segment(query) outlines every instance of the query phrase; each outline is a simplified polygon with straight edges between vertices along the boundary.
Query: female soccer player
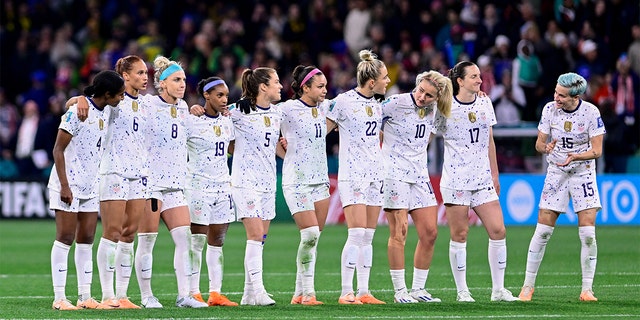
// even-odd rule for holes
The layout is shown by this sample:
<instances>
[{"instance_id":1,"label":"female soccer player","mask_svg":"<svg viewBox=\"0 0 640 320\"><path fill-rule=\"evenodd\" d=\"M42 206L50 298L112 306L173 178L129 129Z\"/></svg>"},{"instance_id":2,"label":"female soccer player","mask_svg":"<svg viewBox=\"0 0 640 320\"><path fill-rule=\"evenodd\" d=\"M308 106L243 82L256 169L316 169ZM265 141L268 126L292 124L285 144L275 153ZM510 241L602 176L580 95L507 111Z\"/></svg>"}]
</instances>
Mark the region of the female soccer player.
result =
<instances>
[{"instance_id":1,"label":"female soccer player","mask_svg":"<svg viewBox=\"0 0 640 320\"><path fill-rule=\"evenodd\" d=\"M317 67L299 65L294 69L292 87L296 97L279 105L283 119L281 130L283 137L287 142L287 148L283 163L282 186L286 202L300 231L300 239L296 260L297 269L295 290L291 304L318 305L323 303L315 298L314 277L318 241L328 213L329 199L329 184L325 137L327 124L324 110L321 106L327 92L327 79Z\"/></svg>"},{"instance_id":2,"label":"female soccer player","mask_svg":"<svg viewBox=\"0 0 640 320\"><path fill-rule=\"evenodd\" d=\"M437 236L437 201L430 180L427 163L427 148L435 129L434 124L436 112L448 117L451 111L452 95L452 87L450 79L435 71L420 73L416 78L416 85L412 92L392 96L382 103L382 114L384 123L382 152L384 161L385 176L384 185L384 210L389 224L390 234L388 242L388 255L391 277L395 292L394 299L396 303L441 302L424 289L433 255L435 241ZM405 281L404 254L408 224L408 214L411 214L419 239L414 256L413 288L408 292Z\"/></svg>"},{"instance_id":3,"label":"female soccer player","mask_svg":"<svg viewBox=\"0 0 640 320\"><path fill-rule=\"evenodd\" d=\"M339 127L339 158L338 187L348 229L348 235L342 252L341 265L342 292L338 302L342 304L385 304L376 298L369 292L369 278L373 257L372 241L383 201L382 186L382 166L379 133L382 121L381 104L373 95L384 95L389 81L386 65L369 50L362 50L358 53L361 59L357 67L357 81L358 85L355 89L339 94L330 104L327 117L329 131ZM357 297L353 292L353 277L357 266Z\"/></svg>"},{"instance_id":4,"label":"female soccer player","mask_svg":"<svg viewBox=\"0 0 640 320\"><path fill-rule=\"evenodd\" d=\"M539 132L535 147L538 152L547 154L548 168L539 205L538 222L529 246L524 284L519 296L522 301L531 301L534 290L536 277L548 242L553 233L554 227L560 214L566 212L570 197L578 217L578 228L581 245L582 291L579 298L583 301L597 301L592 289L597 260L597 246L595 234L595 225L596 215L601 206L596 179L596 159L601 156L604 136L606 131L598 108L589 102L584 101L579 97L587 90L587 81L581 76L574 73L564 73L558 78L553 101L545 105L538 128Z\"/></svg>"},{"instance_id":5,"label":"female soccer player","mask_svg":"<svg viewBox=\"0 0 640 320\"><path fill-rule=\"evenodd\" d=\"M481 220L489 236L488 256L492 282L491 301L514 301L519 299L504 287L504 276L507 258L506 241L506 230L504 225L502 211L498 200L499 184L495 145L491 127L497 123L490 98L479 96L481 80L479 68L473 62L461 61L448 71L453 87L454 100L452 104L450 117L437 116L436 123L437 131L442 133L444 142L444 159L440 187L451 236L449 251L450 264L457 289L457 301L474 302L466 282L466 246L469 208L473 209Z\"/></svg>"},{"instance_id":6,"label":"female soccer player","mask_svg":"<svg viewBox=\"0 0 640 320\"><path fill-rule=\"evenodd\" d=\"M209 297L207 303L211 306L238 306L236 302L231 301L221 293L223 269L223 247L229 224L235 220L230 181L227 152L230 142L235 139L233 124L230 118L221 115L227 111L229 89L224 81L216 76L201 80L198 84L198 93L205 99L204 114L200 116L188 116L186 120L188 157L188 176L185 188L185 196L189 205L191 220L192 244L191 249L193 270L190 283L190 293L197 299L204 302L199 288L202 252L207 242L206 261L209 278Z\"/></svg>"},{"instance_id":7,"label":"female soccer player","mask_svg":"<svg viewBox=\"0 0 640 320\"><path fill-rule=\"evenodd\" d=\"M50 208L55 211L56 223L56 236L51 253L51 265L54 294L53 308L57 310L75 310L79 308L107 308L91 297L90 290L93 273L92 248L97 222L99 205L98 198L98 167L104 148L110 110L106 105L117 106L124 96L124 79L114 71L102 71L95 76L91 85L83 90L91 106L88 112L88 119L82 123L77 116L77 105L72 105L62 118L57 135L53 153L55 163L51 173L48 185L50 196ZM78 278L78 301L76 307L66 298L65 289L66 285L68 252L75 239L76 246L74 259Z\"/></svg>"},{"instance_id":8,"label":"female soccer player","mask_svg":"<svg viewBox=\"0 0 640 320\"><path fill-rule=\"evenodd\" d=\"M151 291L152 253L161 217L170 232L175 245L174 258L174 267L177 279L178 295L176 302L176 307L189 307L193 308L208 307L207 303L196 300L189 292L191 269L190 249L191 245L190 217L183 191L187 175L187 145L185 119L189 115L187 105L183 98L186 87L186 78L185 73L179 64L160 55L154 61L155 75L154 84L160 95L148 98L147 138L149 176L147 180L149 193L144 215L139 224L139 241L136 251L136 270L142 298L142 305L157 304Z\"/></svg>"},{"instance_id":9,"label":"female soccer player","mask_svg":"<svg viewBox=\"0 0 640 320\"><path fill-rule=\"evenodd\" d=\"M275 304L265 289L263 281L263 246L267 236L270 222L275 216L276 178L276 147L279 137L281 121L281 116L277 108L273 103L280 100L282 86L277 73L273 68L260 67L244 70L242 74L242 99L235 104L231 111L231 116L234 126L236 139L232 144L233 154L231 178L232 195L236 208L237 219L243 223L247 238L244 261L245 271L245 285L241 305L271 305Z\"/></svg>"}]
</instances>

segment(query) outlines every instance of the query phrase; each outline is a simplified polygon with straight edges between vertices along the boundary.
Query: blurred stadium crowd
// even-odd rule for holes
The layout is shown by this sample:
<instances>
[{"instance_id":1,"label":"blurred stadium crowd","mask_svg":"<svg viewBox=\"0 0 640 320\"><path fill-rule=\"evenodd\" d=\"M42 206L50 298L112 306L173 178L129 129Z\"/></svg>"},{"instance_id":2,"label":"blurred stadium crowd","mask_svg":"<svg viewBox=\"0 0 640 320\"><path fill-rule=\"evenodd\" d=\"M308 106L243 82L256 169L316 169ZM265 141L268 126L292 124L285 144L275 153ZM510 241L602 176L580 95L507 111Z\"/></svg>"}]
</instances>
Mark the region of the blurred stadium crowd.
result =
<instances>
[{"instance_id":1,"label":"blurred stadium crowd","mask_svg":"<svg viewBox=\"0 0 640 320\"><path fill-rule=\"evenodd\" d=\"M564 72L576 72L588 79L590 86L584 99L599 105L608 132L605 139L605 172L626 172L628 159L638 151L640 135L640 3L636 0L503 0L487 1L465 0L347 0L258 1L138 0L3 0L0 14L0 178L44 178L53 162L51 152L66 99L78 94L98 71L113 68L117 59L130 54L138 55L150 62L159 54L181 61L187 73L187 104L200 103L195 91L198 80L213 75L220 76L232 85L230 101L236 101L240 94L240 73L246 67L269 66L278 70L285 89L283 99L290 96L290 74L297 64L315 64L328 76L329 88L328 99L355 86L355 60L360 49L371 48L386 64L391 80L389 94L412 90L417 72L433 69L445 74L459 60L471 60L478 64L482 71L483 89L493 100L499 125L514 126L537 122L543 104L552 100L557 77ZM533 142L497 151L513 155L501 157L501 171L527 171L519 160L529 152L534 152ZM329 136L328 155L337 154L337 136ZM155 93L152 84L147 93Z\"/></svg>"}]
</instances>

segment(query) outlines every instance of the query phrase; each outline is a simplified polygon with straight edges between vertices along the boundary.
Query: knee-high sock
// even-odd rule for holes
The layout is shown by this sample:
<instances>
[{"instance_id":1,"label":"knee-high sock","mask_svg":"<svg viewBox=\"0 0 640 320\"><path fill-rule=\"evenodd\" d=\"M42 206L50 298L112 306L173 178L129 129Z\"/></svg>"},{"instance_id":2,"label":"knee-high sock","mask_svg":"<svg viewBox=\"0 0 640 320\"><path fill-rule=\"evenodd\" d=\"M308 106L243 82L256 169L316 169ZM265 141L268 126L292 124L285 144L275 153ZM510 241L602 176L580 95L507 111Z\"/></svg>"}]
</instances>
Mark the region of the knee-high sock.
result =
<instances>
[{"instance_id":1,"label":"knee-high sock","mask_svg":"<svg viewBox=\"0 0 640 320\"><path fill-rule=\"evenodd\" d=\"M153 249L157 238L158 233L138 233L138 245L135 254L135 264L136 275L140 289L141 297L142 300L152 296L151 282L153 261Z\"/></svg>"},{"instance_id":2,"label":"knee-high sock","mask_svg":"<svg viewBox=\"0 0 640 320\"><path fill-rule=\"evenodd\" d=\"M84 300L91 297L91 288L93 272L92 247L92 244L76 243L74 254L74 259L77 275L78 293L79 299Z\"/></svg>"},{"instance_id":3,"label":"knee-high sock","mask_svg":"<svg viewBox=\"0 0 640 320\"><path fill-rule=\"evenodd\" d=\"M297 253L296 264L297 262L297 274L300 274L301 278L302 290L304 295L315 295L314 284L314 278L316 258L316 250L319 233L319 226L313 226L300 230L301 238Z\"/></svg>"},{"instance_id":4,"label":"knee-high sock","mask_svg":"<svg viewBox=\"0 0 640 320\"><path fill-rule=\"evenodd\" d=\"M466 242L463 243L450 240L449 255L450 265L456 286L458 292L465 290L468 290L466 279Z\"/></svg>"},{"instance_id":5,"label":"knee-high sock","mask_svg":"<svg viewBox=\"0 0 640 320\"><path fill-rule=\"evenodd\" d=\"M353 292L353 278L360 253L360 249L365 233L365 228L350 228L348 231L348 235L341 256L341 279L342 291L341 295L344 295Z\"/></svg>"},{"instance_id":6,"label":"knee-high sock","mask_svg":"<svg viewBox=\"0 0 640 320\"><path fill-rule=\"evenodd\" d=\"M209 292L216 292L220 293L223 279L223 271L224 261L223 248L217 246L207 245L206 258L206 262L208 271L209 281Z\"/></svg>"},{"instance_id":7,"label":"knee-high sock","mask_svg":"<svg viewBox=\"0 0 640 320\"><path fill-rule=\"evenodd\" d=\"M115 271L115 287L116 298L127 298L128 287L133 267L134 255L134 246L133 242L129 243L127 242L119 241L116 246L115 259L116 268Z\"/></svg>"},{"instance_id":8,"label":"knee-high sock","mask_svg":"<svg viewBox=\"0 0 640 320\"><path fill-rule=\"evenodd\" d=\"M116 249L116 243L110 240L101 237L97 251L97 264L99 275L102 292L102 301L116 297L115 296L114 289L115 255Z\"/></svg>"},{"instance_id":9,"label":"knee-high sock","mask_svg":"<svg viewBox=\"0 0 640 320\"><path fill-rule=\"evenodd\" d=\"M391 269L390 272L392 283L395 292L400 292L398 291L406 290L405 273L405 269Z\"/></svg>"},{"instance_id":10,"label":"knee-high sock","mask_svg":"<svg viewBox=\"0 0 640 320\"><path fill-rule=\"evenodd\" d=\"M178 291L178 297L184 297L189 295L189 287L192 271L190 254L191 246L191 232L189 226L182 226L171 229L170 233L175 245L174 256L174 267L176 275Z\"/></svg>"},{"instance_id":11,"label":"knee-high sock","mask_svg":"<svg viewBox=\"0 0 640 320\"><path fill-rule=\"evenodd\" d=\"M265 290L264 287L262 273L263 275L263 246L261 242L252 240L247 240L246 244L245 259L245 264L246 274L249 278L251 286L251 288L246 288L254 291L246 293L259 293Z\"/></svg>"},{"instance_id":12,"label":"knee-high sock","mask_svg":"<svg viewBox=\"0 0 640 320\"><path fill-rule=\"evenodd\" d=\"M581 243L581 254L582 280L582 290L592 290L592 286L597 263L597 245L595 231L595 226L584 226L579 228L579 235Z\"/></svg>"},{"instance_id":13,"label":"knee-high sock","mask_svg":"<svg viewBox=\"0 0 640 320\"><path fill-rule=\"evenodd\" d=\"M507 256L506 239L497 240L493 240L489 239L488 250L488 257L492 281L492 287L493 291L504 288L504 279L505 271L507 263Z\"/></svg>"},{"instance_id":14,"label":"knee-high sock","mask_svg":"<svg viewBox=\"0 0 640 320\"><path fill-rule=\"evenodd\" d=\"M538 271L545 252L546 246L554 231L554 227L553 227L538 223L535 230L529 245L525 275L524 286L535 287L535 283Z\"/></svg>"},{"instance_id":15,"label":"knee-high sock","mask_svg":"<svg viewBox=\"0 0 640 320\"><path fill-rule=\"evenodd\" d=\"M429 269L421 269L414 267L412 286L412 290L418 290L426 288L426 282L428 277Z\"/></svg>"},{"instance_id":16,"label":"knee-high sock","mask_svg":"<svg viewBox=\"0 0 640 320\"><path fill-rule=\"evenodd\" d=\"M370 273L372 265L373 257L373 250L372 243L375 232L375 229L367 228L366 227L364 236L362 240L360 249L360 253L357 266L357 279L358 297L369 293L369 285Z\"/></svg>"},{"instance_id":17,"label":"knee-high sock","mask_svg":"<svg viewBox=\"0 0 640 320\"><path fill-rule=\"evenodd\" d=\"M66 284L68 265L68 257L70 246L56 240L53 244L51 252L51 266L53 289L55 297L54 299L55 301L63 299L67 299L66 298L65 290Z\"/></svg>"},{"instance_id":18,"label":"knee-high sock","mask_svg":"<svg viewBox=\"0 0 640 320\"><path fill-rule=\"evenodd\" d=\"M189 290L191 294L195 294L200 293L200 288L199 284L202 265L202 252L204 247L207 240L207 234L191 234L191 246L190 250L191 254L191 263L192 267L191 274Z\"/></svg>"}]
</instances>

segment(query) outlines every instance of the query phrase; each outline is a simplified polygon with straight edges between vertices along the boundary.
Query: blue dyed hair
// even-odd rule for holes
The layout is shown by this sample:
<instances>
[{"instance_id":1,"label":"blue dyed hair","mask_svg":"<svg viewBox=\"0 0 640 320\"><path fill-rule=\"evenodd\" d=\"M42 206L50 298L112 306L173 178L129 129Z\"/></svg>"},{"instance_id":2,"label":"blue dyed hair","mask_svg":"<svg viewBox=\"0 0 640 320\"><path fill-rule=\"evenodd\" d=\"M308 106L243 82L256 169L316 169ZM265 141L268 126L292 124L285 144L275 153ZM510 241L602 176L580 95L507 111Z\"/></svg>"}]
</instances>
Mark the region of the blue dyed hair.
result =
<instances>
[{"instance_id":1,"label":"blue dyed hair","mask_svg":"<svg viewBox=\"0 0 640 320\"><path fill-rule=\"evenodd\" d=\"M566 73L559 76L557 83L561 86L569 89L568 95L572 96L576 96L585 93L587 88L587 83L584 77L578 74L574 73Z\"/></svg>"}]
</instances>

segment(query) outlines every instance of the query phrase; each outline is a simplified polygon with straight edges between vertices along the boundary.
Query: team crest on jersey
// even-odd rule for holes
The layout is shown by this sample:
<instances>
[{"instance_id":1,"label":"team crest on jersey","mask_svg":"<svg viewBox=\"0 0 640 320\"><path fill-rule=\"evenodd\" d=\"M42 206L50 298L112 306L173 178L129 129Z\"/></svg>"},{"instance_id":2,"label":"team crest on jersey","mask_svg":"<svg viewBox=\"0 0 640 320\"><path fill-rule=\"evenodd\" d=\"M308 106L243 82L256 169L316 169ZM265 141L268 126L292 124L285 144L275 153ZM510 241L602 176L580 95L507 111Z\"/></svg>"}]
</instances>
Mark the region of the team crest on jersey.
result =
<instances>
[{"instance_id":1,"label":"team crest on jersey","mask_svg":"<svg viewBox=\"0 0 640 320\"><path fill-rule=\"evenodd\" d=\"M565 121L564 124L564 129L566 132L570 132L572 129L572 122L569 121Z\"/></svg>"},{"instance_id":2,"label":"team crest on jersey","mask_svg":"<svg viewBox=\"0 0 640 320\"><path fill-rule=\"evenodd\" d=\"M475 123L477 120L477 118L475 112L469 112L468 114L468 118L471 123Z\"/></svg>"},{"instance_id":3,"label":"team crest on jersey","mask_svg":"<svg viewBox=\"0 0 640 320\"><path fill-rule=\"evenodd\" d=\"M104 129L104 123L103 119L99 119L99 129L102 130Z\"/></svg>"},{"instance_id":4,"label":"team crest on jersey","mask_svg":"<svg viewBox=\"0 0 640 320\"><path fill-rule=\"evenodd\" d=\"M366 112L369 117L372 117L373 115L373 110L371 106L366 106Z\"/></svg>"},{"instance_id":5,"label":"team crest on jersey","mask_svg":"<svg viewBox=\"0 0 640 320\"><path fill-rule=\"evenodd\" d=\"M137 101L132 101L132 108L133 112L137 112L138 110L138 105Z\"/></svg>"},{"instance_id":6,"label":"team crest on jersey","mask_svg":"<svg viewBox=\"0 0 640 320\"><path fill-rule=\"evenodd\" d=\"M213 130L216 135L216 136L220 136L221 134L221 127L217 125L214 125L213 128Z\"/></svg>"},{"instance_id":7,"label":"team crest on jersey","mask_svg":"<svg viewBox=\"0 0 640 320\"><path fill-rule=\"evenodd\" d=\"M418 108L418 115L420 119L423 119L426 115L426 109L424 108Z\"/></svg>"},{"instance_id":8,"label":"team crest on jersey","mask_svg":"<svg viewBox=\"0 0 640 320\"><path fill-rule=\"evenodd\" d=\"M176 118L177 116L177 110L175 106L172 106L170 112L172 118Z\"/></svg>"},{"instance_id":9,"label":"team crest on jersey","mask_svg":"<svg viewBox=\"0 0 640 320\"><path fill-rule=\"evenodd\" d=\"M311 113L314 118L317 118L318 116L318 109L315 107L314 106L311 110Z\"/></svg>"},{"instance_id":10,"label":"team crest on jersey","mask_svg":"<svg viewBox=\"0 0 640 320\"><path fill-rule=\"evenodd\" d=\"M266 127L270 127L271 125L271 120L268 116L264 116L263 119L264 119L264 123Z\"/></svg>"}]
</instances>

